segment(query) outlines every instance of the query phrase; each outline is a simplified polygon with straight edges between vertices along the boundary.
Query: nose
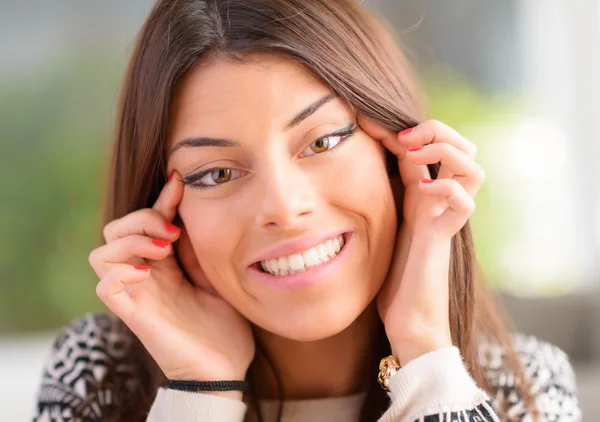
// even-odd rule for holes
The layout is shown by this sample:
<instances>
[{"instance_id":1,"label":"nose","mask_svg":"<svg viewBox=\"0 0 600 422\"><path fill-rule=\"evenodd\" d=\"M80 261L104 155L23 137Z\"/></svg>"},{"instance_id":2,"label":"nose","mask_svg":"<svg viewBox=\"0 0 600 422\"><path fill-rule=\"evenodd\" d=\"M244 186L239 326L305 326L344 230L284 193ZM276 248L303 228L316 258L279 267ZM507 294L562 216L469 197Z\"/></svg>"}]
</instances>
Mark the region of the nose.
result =
<instances>
[{"instance_id":1,"label":"nose","mask_svg":"<svg viewBox=\"0 0 600 422\"><path fill-rule=\"evenodd\" d=\"M318 194L309 175L297 166L289 162L284 165L280 164L275 166L264 172L260 182L262 188L259 203L259 207L256 217L257 224L261 227L269 229L292 229L303 223L314 211Z\"/></svg>"}]
</instances>

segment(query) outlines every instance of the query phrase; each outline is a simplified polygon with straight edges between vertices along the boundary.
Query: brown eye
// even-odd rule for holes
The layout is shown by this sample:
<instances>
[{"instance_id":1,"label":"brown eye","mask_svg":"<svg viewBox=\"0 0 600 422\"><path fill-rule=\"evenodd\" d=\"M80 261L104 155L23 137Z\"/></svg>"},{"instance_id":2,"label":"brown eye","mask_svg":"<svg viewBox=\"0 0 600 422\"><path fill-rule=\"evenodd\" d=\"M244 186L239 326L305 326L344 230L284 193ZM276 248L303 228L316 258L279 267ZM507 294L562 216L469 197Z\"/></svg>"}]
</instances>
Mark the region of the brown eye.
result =
<instances>
[{"instance_id":1,"label":"brown eye","mask_svg":"<svg viewBox=\"0 0 600 422\"><path fill-rule=\"evenodd\" d=\"M316 153L320 153L325 151L328 149L329 145L329 140L328 138L324 138L318 140L311 144L311 150Z\"/></svg>"},{"instance_id":2,"label":"brown eye","mask_svg":"<svg viewBox=\"0 0 600 422\"><path fill-rule=\"evenodd\" d=\"M223 169L218 169L211 172L211 177L214 182L218 184L228 182L231 178L231 169L227 168L221 168Z\"/></svg>"}]
</instances>

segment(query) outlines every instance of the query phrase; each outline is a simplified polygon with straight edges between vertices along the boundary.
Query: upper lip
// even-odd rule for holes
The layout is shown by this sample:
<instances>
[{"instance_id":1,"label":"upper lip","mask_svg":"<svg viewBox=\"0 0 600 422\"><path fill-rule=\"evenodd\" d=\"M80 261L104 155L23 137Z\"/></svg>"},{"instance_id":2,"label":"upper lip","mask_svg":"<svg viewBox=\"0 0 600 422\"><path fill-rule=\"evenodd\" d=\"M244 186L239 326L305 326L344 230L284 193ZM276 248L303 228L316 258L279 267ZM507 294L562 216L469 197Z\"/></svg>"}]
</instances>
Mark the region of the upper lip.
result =
<instances>
[{"instance_id":1,"label":"upper lip","mask_svg":"<svg viewBox=\"0 0 600 422\"><path fill-rule=\"evenodd\" d=\"M347 230L339 230L337 231L332 231L313 233L303 237L290 241L279 243L260 254L253 262L254 265L257 262L269 260L302 252L328 240L347 232Z\"/></svg>"}]
</instances>

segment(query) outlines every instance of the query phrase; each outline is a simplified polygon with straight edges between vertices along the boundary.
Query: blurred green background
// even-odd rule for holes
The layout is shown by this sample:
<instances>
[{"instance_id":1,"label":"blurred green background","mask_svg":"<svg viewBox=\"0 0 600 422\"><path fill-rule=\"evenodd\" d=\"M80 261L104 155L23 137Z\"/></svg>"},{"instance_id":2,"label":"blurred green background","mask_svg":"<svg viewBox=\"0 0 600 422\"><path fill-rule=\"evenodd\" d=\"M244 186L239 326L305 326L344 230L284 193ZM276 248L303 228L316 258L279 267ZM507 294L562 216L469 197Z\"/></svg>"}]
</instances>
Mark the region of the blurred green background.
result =
<instances>
[{"instance_id":1,"label":"blurred green background","mask_svg":"<svg viewBox=\"0 0 600 422\"><path fill-rule=\"evenodd\" d=\"M54 68L5 77L0 88L0 126L2 130L2 214L3 226L0 289L0 332L42 330L60 326L85 311L102 309L95 295L95 276L87 261L87 256L97 242L100 231L102 186L110 144L112 116L121 66L114 63L114 56L88 49L77 51Z\"/></svg>"}]
</instances>

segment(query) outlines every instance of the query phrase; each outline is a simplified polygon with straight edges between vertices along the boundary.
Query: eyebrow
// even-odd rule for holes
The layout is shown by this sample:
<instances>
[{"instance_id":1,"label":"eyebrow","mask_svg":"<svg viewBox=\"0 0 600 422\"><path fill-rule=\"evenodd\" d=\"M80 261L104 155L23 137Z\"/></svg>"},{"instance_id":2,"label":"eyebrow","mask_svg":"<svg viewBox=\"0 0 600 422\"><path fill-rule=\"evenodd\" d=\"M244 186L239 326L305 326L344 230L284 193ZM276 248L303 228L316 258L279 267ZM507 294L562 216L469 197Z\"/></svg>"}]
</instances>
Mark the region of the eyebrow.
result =
<instances>
[{"instance_id":1,"label":"eyebrow","mask_svg":"<svg viewBox=\"0 0 600 422\"><path fill-rule=\"evenodd\" d=\"M186 138L178 143L169 151L169 155L182 148L204 147L208 146L219 147L232 147L241 146L237 141L218 138L202 137L195 137L193 138ZM292 119L289 121L284 130L287 131L296 126L313 114L321 107L336 97L334 94L330 93L310 105L299 113Z\"/></svg>"},{"instance_id":2,"label":"eyebrow","mask_svg":"<svg viewBox=\"0 0 600 422\"><path fill-rule=\"evenodd\" d=\"M311 115L315 113L317 110L328 102L335 98L335 95L330 93L310 105L305 109L296 115L285 127L286 131L296 126Z\"/></svg>"},{"instance_id":3,"label":"eyebrow","mask_svg":"<svg viewBox=\"0 0 600 422\"><path fill-rule=\"evenodd\" d=\"M239 143L235 141L225 139L204 137L197 137L193 138L187 138L183 140L178 143L170 150L169 155L181 148L204 147L210 146L223 147L232 147L239 146Z\"/></svg>"}]
</instances>

